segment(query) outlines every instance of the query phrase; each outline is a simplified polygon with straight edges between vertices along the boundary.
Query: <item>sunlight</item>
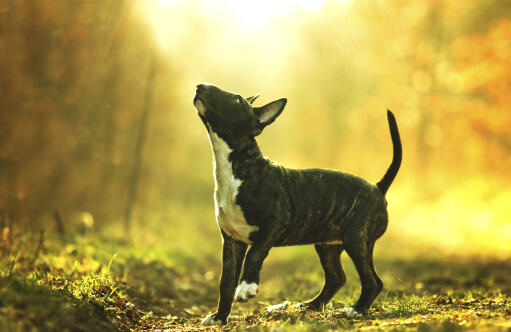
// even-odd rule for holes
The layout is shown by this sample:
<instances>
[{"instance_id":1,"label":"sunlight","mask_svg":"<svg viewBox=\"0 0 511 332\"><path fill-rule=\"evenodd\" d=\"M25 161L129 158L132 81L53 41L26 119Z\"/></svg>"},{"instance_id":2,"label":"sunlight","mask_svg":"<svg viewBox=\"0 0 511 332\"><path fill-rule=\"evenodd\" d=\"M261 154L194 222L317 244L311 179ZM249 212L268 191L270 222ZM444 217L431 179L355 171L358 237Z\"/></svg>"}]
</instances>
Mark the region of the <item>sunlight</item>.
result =
<instances>
[{"instance_id":1,"label":"sunlight","mask_svg":"<svg viewBox=\"0 0 511 332\"><path fill-rule=\"evenodd\" d=\"M261 28L268 20L272 18L286 15L297 9L300 9L309 12L319 12L322 8L324 4L325 0L303 0L297 1L285 0L281 1L265 0L261 0L256 3L245 0L226 0L225 3L226 7L231 11L233 16L237 19L239 25L249 30Z\"/></svg>"},{"instance_id":2,"label":"sunlight","mask_svg":"<svg viewBox=\"0 0 511 332\"><path fill-rule=\"evenodd\" d=\"M178 0L158 0L144 1L137 1L138 13L146 22L152 31L152 35L163 50L174 51L174 45L190 36L190 31L184 27L190 24L190 20L195 20L208 26L208 30L225 31L222 35L237 36L244 39L248 33L260 39L273 35L272 23L285 27L292 21L299 19L300 14L313 15L319 15L328 4L350 5L353 0L282 0L278 1L268 0L262 0L255 2L244 0L192 0L188 1Z\"/></svg>"},{"instance_id":3,"label":"sunlight","mask_svg":"<svg viewBox=\"0 0 511 332\"><path fill-rule=\"evenodd\" d=\"M309 135L332 142L339 138L334 125L325 114L330 111L353 115L353 135L360 130L359 123L368 122L358 115L388 103L400 112L399 120L404 132L421 124L423 111L418 107L436 88L462 95L482 87L480 77L489 82L487 95L494 96L499 109L508 109L509 100L500 89L509 80L506 71L489 68L505 68L508 45L504 42L511 29L511 22L506 21L496 26L486 38L466 36L455 40L445 51L454 58L431 64L433 71L413 60L405 66L397 66L397 61L435 52L423 42L414 44L414 31L405 32L391 28L382 32L380 26L373 25L373 9L350 0L261 0L255 3L244 0L138 0L137 13L148 25L149 35L172 65L182 70L177 95L184 100L193 92L189 87L201 81L209 81L247 93L264 92L260 102L286 94L290 101L289 111L279 125L295 133L302 129ZM436 243L439 236L443 238L441 247L454 252L461 249L469 255L474 251L464 249L467 243L484 252L508 254L511 249L511 232L508 223L510 190L500 189L502 179L492 180L483 171L481 176L468 175L462 182L454 181L445 189L444 179L418 192L413 184L396 186L390 195L401 204L390 204L395 230L406 230L405 235L426 244ZM436 98L429 101L437 111L420 140L444 161L442 146L449 130L457 137L456 148L461 144L460 155L451 158L459 164L459 158L478 160L487 146L492 146L492 153L508 157L500 140L489 144L486 131L504 135L508 131L501 120L484 119L483 115L491 108L486 102L469 97L464 101ZM307 140L289 136L272 151L267 144L278 136L277 129L272 133L270 129L261 139L264 151L284 165L293 167L338 166L357 173L359 166L345 161L339 166L329 156L330 148L307 150L298 154L283 151L295 151L294 145L306 144ZM354 91L368 91L371 84L378 84L381 77L399 80L398 88L382 83L382 93L366 102L364 93L345 92L345 98L354 100L340 107L338 91L350 91L350 81L359 85ZM450 129L442 126L440 119L448 119L440 109L453 109L460 114L470 104L474 113ZM415 158L412 152L403 171L413 172ZM479 42L486 46L477 52L466 52ZM321 113L311 116L308 109L322 109ZM422 5L415 3L410 8L421 11ZM389 47L390 39L393 52L381 52ZM474 135L457 135L472 130ZM394 66L402 71L396 77ZM386 18L386 11L380 11L381 18ZM301 87L291 88L295 80ZM315 126L300 125L312 121ZM295 92L305 88L306 94ZM187 126L197 126L192 122L187 122ZM437 79L439 87L432 86ZM428 37L429 32L419 32ZM484 166L492 169L498 166Z\"/></svg>"},{"instance_id":4,"label":"sunlight","mask_svg":"<svg viewBox=\"0 0 511 332\"><path fill-rule=\"evenodd\" d=\"M174 4L180 0L157 0L158 3L164 6L169 6Z\"/></svg>"},{"instance_id":5,"label":"sunlight","mask_svg":"<svg viewBox=\"0 0 511 332\"><path fill-rule=\"evenodd\" d=\"M171 12L179 6L192 8L193 7L201 8L206 13L212 16L224 16L231 17L236 26L244 30L251 32L261 29L270 19L282 17L301 11L307 13L315 14L321 11L327 1L325 0L282 0L278 1L268 0L261 0L256 2L245 0L225 0L221 1L207 0L202 0L185 3L181 0L155 0L151 1L141 1L140 4L145 12L143 15L147 17L150 24L154 26L158 21L170 23L170 19L160 20L161 15L172 15ZM337 3L348 4L353 0L336 0ZM165 25L163 24L157 27L159 29L165 29Z\"/></svg>"}]
</instances>

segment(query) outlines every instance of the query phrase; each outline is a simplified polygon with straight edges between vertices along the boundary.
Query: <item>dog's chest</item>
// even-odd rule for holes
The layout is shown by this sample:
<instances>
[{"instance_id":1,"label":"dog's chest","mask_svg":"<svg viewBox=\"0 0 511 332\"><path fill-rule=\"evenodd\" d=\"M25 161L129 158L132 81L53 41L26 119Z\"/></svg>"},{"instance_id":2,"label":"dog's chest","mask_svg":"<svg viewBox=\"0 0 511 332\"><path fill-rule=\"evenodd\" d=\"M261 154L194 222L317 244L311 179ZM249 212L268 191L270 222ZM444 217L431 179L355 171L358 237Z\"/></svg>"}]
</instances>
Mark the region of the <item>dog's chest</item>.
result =
<instances>
[{"instance_id":1,"label":"dog's chest","mask_svg":"<svg viewBox=\"0 0 511 332\"><path fill-rule=\"evenodd\" d=\"M245 218L240 206L236 204L236 197L242 181L234 176L231 162L229 160L229 156L232 151L225 141L210 129L209 135L214 154L214 166L215 188L214 196L216 220L222 230L230 236L245 243L250 244L249 236L251 232L259 230L259 228L248 224Z\"/></svg>"}]
</instances>

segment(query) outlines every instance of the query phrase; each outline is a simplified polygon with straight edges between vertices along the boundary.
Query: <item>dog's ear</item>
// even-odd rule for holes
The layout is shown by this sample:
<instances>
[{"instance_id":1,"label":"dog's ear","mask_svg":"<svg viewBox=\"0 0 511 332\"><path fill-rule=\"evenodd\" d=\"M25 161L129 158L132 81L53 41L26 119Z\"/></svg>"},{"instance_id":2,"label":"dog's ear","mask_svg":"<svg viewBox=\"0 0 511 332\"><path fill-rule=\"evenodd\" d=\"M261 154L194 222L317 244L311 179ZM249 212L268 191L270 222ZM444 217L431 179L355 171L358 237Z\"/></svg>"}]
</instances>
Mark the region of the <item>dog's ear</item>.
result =
<instances>
[{"instance_id":1,"label":"dog's ear","mask_svg":"<svg viewBox=\"0 0 511 332\"><path fill-rule=\"evenodd\" d=\"M261 95L259 93L255 95L247 98L245 99L251 104L253 104L256 99Z\"/></svg>"},{"instance_id":2,"label":"dog's ear","mask_svg":"<svg viewBox=\"0 0 511 332\"><path fill-rule=\"evenodd\" d=\"M254 108L255 115L256 115L260 123L263 127L272 123L280 114L283 110L287 102L287 98L282 98L269 103L261 107Z\"/></svg>"}]
</instances>

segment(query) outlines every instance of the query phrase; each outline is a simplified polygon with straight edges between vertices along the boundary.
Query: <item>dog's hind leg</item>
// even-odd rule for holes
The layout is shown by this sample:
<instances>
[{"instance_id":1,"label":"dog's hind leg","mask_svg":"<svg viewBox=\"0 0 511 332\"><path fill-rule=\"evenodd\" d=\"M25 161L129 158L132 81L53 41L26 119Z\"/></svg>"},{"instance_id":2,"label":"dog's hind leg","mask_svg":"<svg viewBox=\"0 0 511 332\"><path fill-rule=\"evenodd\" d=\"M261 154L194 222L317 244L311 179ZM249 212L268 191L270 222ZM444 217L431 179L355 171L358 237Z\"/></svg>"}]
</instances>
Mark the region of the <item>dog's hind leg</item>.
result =
<instances>
[{"instance_id":1,"label":"dog's hind leg","mask_svg":"<svg viewBox=\"0 0 511 332\"><path fill-rule=\"evenodd\" d=\"M365 241L361 238L351 238L346 240L344 244L346 251L352 260L355 266L360 278L362 288L361 295L353 307L344 309L349 314L359 314L366 313L372 303L382 289L384 285L374 269L373 260L373 254L374 242L366 239Z\"/></svg>"},{"instance_id":2,"label":"dog's hind leg","mask_svg":"<svg viewBox=\"0 0 511 332\"><path fill-rule=\"evenodd\" d=\"M325 281L323 288L320 294L318 295L312 300L303 304L308 308L315 310L322 310L327 305L338 290L344 285L346 278L340 260L340 255L343 250L343 246L339 244L332 245L324 244L319 244L314 245L324 271Z\"/></svg>"}]
</instances>

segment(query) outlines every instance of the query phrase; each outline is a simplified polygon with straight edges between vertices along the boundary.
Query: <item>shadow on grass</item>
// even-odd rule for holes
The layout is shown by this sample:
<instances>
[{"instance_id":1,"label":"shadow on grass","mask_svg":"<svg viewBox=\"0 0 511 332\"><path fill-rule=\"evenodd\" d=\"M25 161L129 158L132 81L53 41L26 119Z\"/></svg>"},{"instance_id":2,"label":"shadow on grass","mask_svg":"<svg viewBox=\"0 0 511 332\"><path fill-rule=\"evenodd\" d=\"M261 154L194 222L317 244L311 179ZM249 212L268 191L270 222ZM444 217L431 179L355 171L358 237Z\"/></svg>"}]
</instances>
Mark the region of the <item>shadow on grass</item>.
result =
<instances>
[{"instance_id":1,"label":"shadow on grass","mask_svg":"<svg viewBox=\"0 0 511 332\"><path fill-rule=\"evenodd\" d=\"M216 304L218 291L217 287L218 283L210 271L206 270L191 260L186 267L188 271L183 272L160 261L145 261L141 259L133 259L123 268L124 272L122 279L123 289L143 311L151 311L158 315L196 315L200 311L196 307L201 306L203 310Z\"/></svg>"},{"instance_id":2,"label":"shadow on grass","mask_svg":"<svg viewBox=\"0 0 511 332\"><path fill-rule=\"evenodd\" d=\"M14 276L0 278L0 307L5 320L0 318L0 331L26 331L36 327L42 330L66 330L82 331L101 330L108 331L117 329L114 323L108 319L103 307L84 301L72 298L66 291L52 290L45 286L39 286L35 280L28 280L20 276ZM50 317L58 317L58 319L47 319Z\"/></svg>"}]
</instances>

